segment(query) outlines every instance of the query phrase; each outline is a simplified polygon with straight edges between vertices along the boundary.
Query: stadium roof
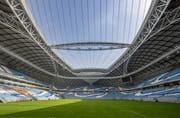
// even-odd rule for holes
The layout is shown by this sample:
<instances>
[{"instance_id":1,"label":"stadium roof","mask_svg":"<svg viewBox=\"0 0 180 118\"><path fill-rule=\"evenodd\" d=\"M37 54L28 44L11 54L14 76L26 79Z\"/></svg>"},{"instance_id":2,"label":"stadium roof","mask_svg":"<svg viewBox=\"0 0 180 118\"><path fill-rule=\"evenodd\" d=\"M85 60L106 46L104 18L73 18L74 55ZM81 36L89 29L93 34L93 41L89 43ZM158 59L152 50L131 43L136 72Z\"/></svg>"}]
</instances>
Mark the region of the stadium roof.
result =
<instances>
[{"instance_id":1,"label":"stadium roof","mask_svg":"<svg viewBox=\"0 0 180 118\"><path fill-rule=\"evenodd\" d=\"M26 0L26 4L33 20L34 18L34 23L38 28L48 45L54 45L71 43L94 42L100 42L105 43L109 42L114 43L120 43L131 44L137 33L142 23L151 4L151 0L136 0L138 1L130 0ZM116 62L123 53L127 48L123 48L119 49L100 50L78 50L79 51L71 50L65 50L53 49L54 52L68 65L74 70L75 69L81 70L84 69L107 69ZM85 46L89 49L92 47Z\"/></svg>"},{"instance_id":2,"label":"stadium roof","mask_svg":"<svg viewBox=\"0 0 180 118\"><path fill-rule=\"evenodd\" d=\"M50 47L55 44L48 44L49 39L44 35L43 30L39 25L32 13L27 11L28 7L24 4L25 0L2 0L0 3L0 47L0 63L10 68L14 69L27 75L45 82L58 84L62 86L75 85L81 85L86 84L87 81L94 82L98 85L118 85L124 83L124 78L128 82L131 80L152 72L159 72L160 69L169 69L179 64L179 52L180 48L179 35L180 4L179 0L160 0L152 1L151 5L141 26L136 36L131 42L116 42L112 40L107 41L96 40L99 42L92 42L88 43L84 41L78 42L75 39L70 42L65 42L62 44L58 41L56 45L65 46L66 49L70 44L70 50L80 44L84 46L78 47L76 53L80 50L84 53L88 54L87 56L92 53L103 52L107 45L110 47L108 51L116 51L115 49L111 50L111 48L116 48L116 45L123 46L120 44L131 44L121 56L116 63L115 63L106 70L92 67L85 68L81 68L74 70L61 60L61 54L59 57L54 53ZM82 51L82 50L86 44L89 51ZM76 62L74 57L69 57L72 61ZM103 51L91 51L96 48ZM104 55L99 55L97 61ZM71 54L68 48L67 54ZM91 45L96 43L95 48ZM122 15L119 19L124 19ZM82 58L78 58L80 62ZM122 25L127 27L127 24ZM54 30L53 27L50 31ZM85 83L84 79L87 80ZM32 14L32 16L28 15ZM120 50L118 46L118 50Z\"/></svg>"}]
</instances>

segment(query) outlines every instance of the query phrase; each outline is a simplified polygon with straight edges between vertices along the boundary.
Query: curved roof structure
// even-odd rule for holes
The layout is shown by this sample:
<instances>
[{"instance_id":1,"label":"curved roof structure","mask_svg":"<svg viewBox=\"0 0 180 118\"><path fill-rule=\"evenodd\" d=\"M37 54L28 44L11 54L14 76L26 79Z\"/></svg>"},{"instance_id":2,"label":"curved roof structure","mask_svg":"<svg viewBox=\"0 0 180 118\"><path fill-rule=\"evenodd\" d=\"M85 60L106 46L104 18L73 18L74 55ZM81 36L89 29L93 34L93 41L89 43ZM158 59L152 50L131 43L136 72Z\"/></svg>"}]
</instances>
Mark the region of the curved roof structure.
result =
<instances>
[{"instance_id":1,"label":"curved roof structure","mask_svg":"<svg viewBox=\"0 0 180 118\"><path fill-rule=\"evenodd\" d=\"M134 38L138 31L148 11L151 4L151 0L138 0L135 2L132 0L50 0L26 0L26 6L28 10L35 22L44 37L44 40L50 45L73 44L82 44L78 48L78 52L73 51L61 50L57 49L53 51L67 64L74 70L77 69L84 69L93 68L106 69L110 67L121 55L127 49L116 48L116 50L112 50L113 48L109 50L100 51L103 49L108 47L98 46L97 44L96 48L92 48L92 44L91 46L86 45L85 47L81 42L98 43L100 42L105 43L111 42L114 43L130 44ZM86 53L84 50L79 49L86 49ZM80 48L83 46L85 48ZM94 51L91 50L94 49Z\"/></svg>"},{"instance_id":2,"label":"curved roof structure","mask_svg":"<svg viewBox=\"0 0 180 118\"><path fill-rule=\"evenodd\" d=\"M180 4L179 0L160 0L152 1L149 9L145 10L146 7L143 4L142 0L139 0L138 4L133 4L132 0L128 0L125 2L120 2L121 0L97 0L92 1L86 0L72 0L74 4L69 1L71 0L52 0L52 2L45 0L38 0L38 5L36 0L27 0L26 2L22 0L1 0L0 5L0 62L10 68L17 70L30 76L50 84L54 84L64 86L85 85L89 83L97 85L110 85L117 86L124 83L128 83L149 73L165 69L170 69L180 64L180 57L179 53L180 47L180 33L179 29L180 21ZM109 42L118 43L125 43L132 44L126 49L90 51L73 51L52 50L48 45L61 44L67 44L87 42L91 42L88 45L94 42L96 43L101 42L101 44ZM137 12L133 10L136 6L141 6ZM43 16L45 10L49 12L47 17ZM141 12L147 12L146 15L140 16ZM93 18L98 19L96 25ZM135 21L134 24L137 28L134 28L132 20ZM137 23L138 19L141 19L141 23ZM60 10L58 5L63 5ZM57 2L63 2L60 4L54 4ZM96 18L93 14L95 10ZM130 15L130 14L135 15L135 20L133 16ZM81 25L83 21L85 25ZM121 23L123 27L119 27ZM119 7L118 5L123 6L125 7ZM56 8L59 11L57 14ZM66 26L61 27L61 24ZM44 19L39 20L42 17Z\"/></svg>"}]
</instances>

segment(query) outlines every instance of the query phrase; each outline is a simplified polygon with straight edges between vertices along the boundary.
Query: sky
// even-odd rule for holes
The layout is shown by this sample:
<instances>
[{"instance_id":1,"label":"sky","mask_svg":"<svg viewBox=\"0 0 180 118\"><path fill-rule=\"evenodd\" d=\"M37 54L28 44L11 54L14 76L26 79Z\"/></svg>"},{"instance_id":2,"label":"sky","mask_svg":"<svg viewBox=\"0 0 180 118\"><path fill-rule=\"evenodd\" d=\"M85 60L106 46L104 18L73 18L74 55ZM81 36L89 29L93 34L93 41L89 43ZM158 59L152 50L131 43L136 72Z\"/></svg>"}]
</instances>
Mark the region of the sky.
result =
<instances>
[{"instance_id":1,"label":"sky","mask_svg":"<svg viewBox=\"0 0 180 118\"><path fill-rule=\"evenodd\" d=\"M48 45L61 44L65 43L92 42L106 42L125 43L129 43L131 44L137 33L149 9L152 0L26 0L26 4L30 12L30 13L38 28ZM54 52L67 64L73 69L82 69L91 68L106 69L118 60L123 53L127 49L125 48L123 49L110 50L98 51L79 51L61 50L53 49Z\"/></svg>"}]
</instances>

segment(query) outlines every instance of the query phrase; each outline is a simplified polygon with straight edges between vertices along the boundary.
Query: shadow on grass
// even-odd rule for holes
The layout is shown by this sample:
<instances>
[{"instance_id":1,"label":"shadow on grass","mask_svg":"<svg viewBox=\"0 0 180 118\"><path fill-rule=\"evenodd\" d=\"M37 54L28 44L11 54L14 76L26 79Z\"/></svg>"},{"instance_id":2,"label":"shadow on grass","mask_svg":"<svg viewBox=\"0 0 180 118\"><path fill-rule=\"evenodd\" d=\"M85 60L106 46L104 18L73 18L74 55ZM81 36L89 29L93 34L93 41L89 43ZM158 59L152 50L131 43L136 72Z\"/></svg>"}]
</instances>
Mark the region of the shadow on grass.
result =
<instances>
[{"instance_id":1,"label":"shadow on grass","mask_svg":"<svg viewBox=\"0 0 180 118\"><path fill-rule=\"evenodd\" d=\"M50 107L42 108L33 110L18 112L9 114L1 115L0 114L0 118L119 118L119 116L122 116L122 112L124 112L123 115L128 116L134 116L132 115L128 115L128 112L124 110L120 112L118 111L116 107L112 107L112 104L116 102L111 101L101 100L82 100L80 101L75 103L59 105ZM60 102L62 101L57 101Z\"/></svg>"},{"instance_id":2,"label":"shadow on grass","mask_svg":"<svg viewBox=\"0 0 180 118\"><path fill-rule=\"evenodd\" d=\"M25 111L14 113L2 115L0 115L0 118L149 118L149 113L145 114L138 112L138 109L142 107L137 106L137 110L136 112L136 107L132 107L123 102L112 101L102 100L82 100L80 101L75 103L58 105L50 107L42 108L34 110ZM155 114L153 115L158 117L156 118L160 118L160 116L158 114ZM154 108L150 108L149 110L153 109ZM140 109L141 110L145 108ZM62 101L57 101L60 102Z\"/></svg>"}]
</instances>

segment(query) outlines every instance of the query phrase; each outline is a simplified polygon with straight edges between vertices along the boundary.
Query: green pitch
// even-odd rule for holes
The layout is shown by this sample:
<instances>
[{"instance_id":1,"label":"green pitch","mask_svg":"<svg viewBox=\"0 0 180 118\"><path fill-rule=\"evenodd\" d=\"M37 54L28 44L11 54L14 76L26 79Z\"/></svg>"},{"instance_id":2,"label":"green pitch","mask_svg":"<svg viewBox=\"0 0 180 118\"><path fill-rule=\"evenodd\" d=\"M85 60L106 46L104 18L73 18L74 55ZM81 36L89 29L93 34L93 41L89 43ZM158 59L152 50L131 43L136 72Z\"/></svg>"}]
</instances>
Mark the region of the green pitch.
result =
<instances>
[{"instance_id":1,"label":"green pitch","mask_svg":"<svg viewBox=\"0 0 180 118\"><path fill-rule=\"evenodd\" d=\"M180 118L180 104L163 103L143 102L133 101L111 100L88 100L72 99L68 99L67 100L63 100L41 101L25 102L17 103L6 103L0 104L0 118Z\"/></svg>"}]
</instances>

